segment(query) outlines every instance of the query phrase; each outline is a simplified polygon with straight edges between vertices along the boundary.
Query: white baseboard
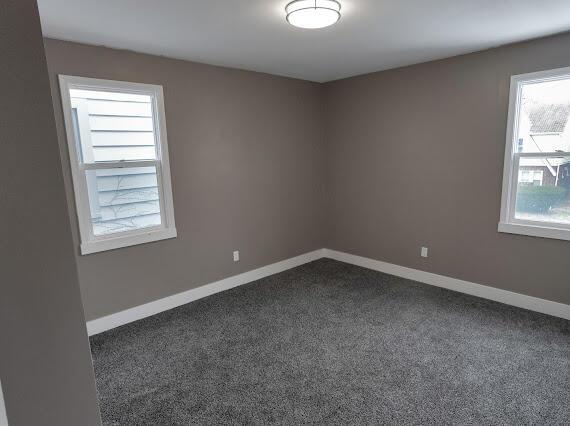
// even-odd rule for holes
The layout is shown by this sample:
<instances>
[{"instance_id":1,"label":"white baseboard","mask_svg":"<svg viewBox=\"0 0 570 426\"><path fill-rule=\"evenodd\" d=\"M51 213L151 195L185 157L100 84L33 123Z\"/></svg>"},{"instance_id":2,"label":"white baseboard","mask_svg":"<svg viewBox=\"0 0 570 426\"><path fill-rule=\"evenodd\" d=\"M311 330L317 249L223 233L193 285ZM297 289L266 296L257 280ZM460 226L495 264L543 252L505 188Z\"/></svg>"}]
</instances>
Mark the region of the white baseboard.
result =
<instances>
[{"instance_id":1,"label":"white baseboard","mask_svg":"<svg viewBox=\"0 0 570 426\"><path fill-rule=\"evenodd\" d=\"M287 270L324 257L378 271L427 284L452 290L522 308L570 320L570 305L564 304L453 278L337 251L328 249L320 249L314 251L208 284L203 286L93 320L87 322L87 329L90 336L154 315L199 299L208 296Z\"/></svg>"},{"instance_id":2,"label":"white baseboard","mask_svg":"<svg viewBox=\"0 0 570 426\"><path fill-rule=\"evenodd\" d=\"M319 259L323 257L324 248L311 252L230 277L180 293L161 299L141 305L93 320L87 322L87 331L90 336L145 318L211 295L245 284L258 280L263 278L304 264Z\"/></svg>"},{"instance_id":3,"label":"white baseboard","mask_svg":"<svg viewBox=\"0 0 570 426\"><path fill-rule=\"evenodd\" d=\"M570 320L570 305L560 303L474 283L454 278L418 270L363 257L324 248L323 256L329 258L351 264L412 280L427 284L452 290L514 306Z\"/></svg>"}]
</instances>

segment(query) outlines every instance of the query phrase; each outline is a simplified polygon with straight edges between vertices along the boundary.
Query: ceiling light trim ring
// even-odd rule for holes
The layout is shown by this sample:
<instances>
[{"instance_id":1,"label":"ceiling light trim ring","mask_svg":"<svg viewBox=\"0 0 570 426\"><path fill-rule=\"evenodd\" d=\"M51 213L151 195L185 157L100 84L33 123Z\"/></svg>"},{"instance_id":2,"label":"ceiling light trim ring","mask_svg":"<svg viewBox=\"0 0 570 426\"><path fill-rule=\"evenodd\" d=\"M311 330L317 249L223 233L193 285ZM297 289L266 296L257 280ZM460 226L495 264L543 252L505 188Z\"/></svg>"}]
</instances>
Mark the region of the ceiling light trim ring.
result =
<instances>
[{"instance_id":1,"label":"ceiling light trim ring","mask_svg":"<svg viewBox=\"0 0 570 426\"><path fill-rule=\"evenodd\" d=\"M289 12L290 7L296 3L302 2L307 0L294 0L290 2L285 6L286 16L286 21L291 25L296 27L298 26L290 22L289 17L294 13L306 10L314 10L318 9L330 11L334 12L338 16L335 22L327 26L335 25L340 20L342 15L340 13L342 6L340 2L336 0L327 0L327 2L334 3L337 5L338 9L333 8L328 6L323 6L317 5L316 0L313 6L304 7L290 11Z\"/></svg>"},{"instance_id":2,"label":"ceiling light trim ring","mask_svg":"<svg viewBox=\"0 0 570 426\"><path fill-rule=\"evenodd\" d=\"M342 7L341 3L337 0L324 0L328 3L335 3L339 9L331 8L332 7L318 5L317 2L318 0L313 3L313 6L306 7L300 8L302 9L297 9L291 12L288 11L290 7L291 6L296 3L308 1L306 0L292 0L284 7L288 14L290 14L298 10L311 9L327 9L332 10L336 12L340 15L340 11Z\"/></svg>"}]
</instances>

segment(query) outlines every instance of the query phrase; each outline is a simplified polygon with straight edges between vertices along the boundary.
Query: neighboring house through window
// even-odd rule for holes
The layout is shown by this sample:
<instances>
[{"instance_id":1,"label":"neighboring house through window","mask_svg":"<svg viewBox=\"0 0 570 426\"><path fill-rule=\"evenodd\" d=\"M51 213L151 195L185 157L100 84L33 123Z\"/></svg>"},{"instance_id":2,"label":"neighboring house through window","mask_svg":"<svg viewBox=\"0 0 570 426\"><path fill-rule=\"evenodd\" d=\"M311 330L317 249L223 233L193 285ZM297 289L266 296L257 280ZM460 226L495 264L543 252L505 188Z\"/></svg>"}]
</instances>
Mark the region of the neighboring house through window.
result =
<instances>
[{"instance_id":1,"label":"neighboring house through window","mask_svg":"<svg viewBox=\"0 0 570 426\"><path fill-rule=\"evenodd\" d=\"M570 240L570 179L567 173L570 167L570 68L513 76L511 80L510 100L504 173L501 218L499 225L499 231Z\"/></svg>"},{"instance_id":2,"label":"neighboring house through window","mask_svg":"<svg viewBox=\"0 0 570 426\"><path fill-rule=\"evenodd\" d=\"M536 186L542 186L543 176L543 170L519 170L519 184L526 184Z\"/></svg>"},{"instance_id":3,"label":"neighboring house through window","mask_svg":"<svg viewBox=\"0 0 570 426\"><path fill-rule=\"evenodd\" d=\"M153 85L112 81L66 76L60 76L60 85L71 165L76 206L81 238L81 253L85 254L169 238L176 236L171 188L162 87Z\"/></svg>"}]
</instances>

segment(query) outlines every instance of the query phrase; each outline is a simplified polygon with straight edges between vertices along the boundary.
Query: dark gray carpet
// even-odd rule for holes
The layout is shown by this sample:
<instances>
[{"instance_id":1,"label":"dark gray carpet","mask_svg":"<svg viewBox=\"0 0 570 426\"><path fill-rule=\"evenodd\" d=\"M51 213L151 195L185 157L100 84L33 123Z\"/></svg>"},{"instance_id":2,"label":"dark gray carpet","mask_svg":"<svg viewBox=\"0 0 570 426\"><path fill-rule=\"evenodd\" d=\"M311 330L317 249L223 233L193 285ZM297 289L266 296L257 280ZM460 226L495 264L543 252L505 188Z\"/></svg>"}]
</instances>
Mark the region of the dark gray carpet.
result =
<instances>
[{"instance_id":1,"label":"dark gray carpet","mask_svg":"<svg viewBox=\"0 0 570 426\"><path fill-rule=\"evenodd\" d=\"M93 337L91 343L104 424L137 425L223 424L538 424L570 425L570 322L329 260L323 259Z\"/></svg>"}]
</instances>

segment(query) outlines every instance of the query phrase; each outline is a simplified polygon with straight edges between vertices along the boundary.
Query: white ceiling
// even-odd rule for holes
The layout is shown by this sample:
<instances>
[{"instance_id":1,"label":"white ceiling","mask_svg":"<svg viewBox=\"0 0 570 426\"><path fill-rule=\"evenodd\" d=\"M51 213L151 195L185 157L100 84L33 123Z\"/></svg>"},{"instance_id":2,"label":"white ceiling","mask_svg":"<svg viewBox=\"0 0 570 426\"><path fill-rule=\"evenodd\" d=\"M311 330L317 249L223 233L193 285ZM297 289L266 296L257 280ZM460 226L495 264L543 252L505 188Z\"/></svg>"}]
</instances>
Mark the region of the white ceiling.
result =
<instances>
[{"instance_id":1,"label":"white ceiling","mask_svg":"<svg viewBox=\"0 0 570 426\"><path fill-rule=\"evenodd\" d=\"M304 30L292 27L285 22L284 10L287 0L38 0L44 34L48 37L106 46L218 65L258 71L321 82L472 52L504 44L570 30L570 0L342 0L342 18L335 26L319 30Z\"/></svg>"}]
</instances>

